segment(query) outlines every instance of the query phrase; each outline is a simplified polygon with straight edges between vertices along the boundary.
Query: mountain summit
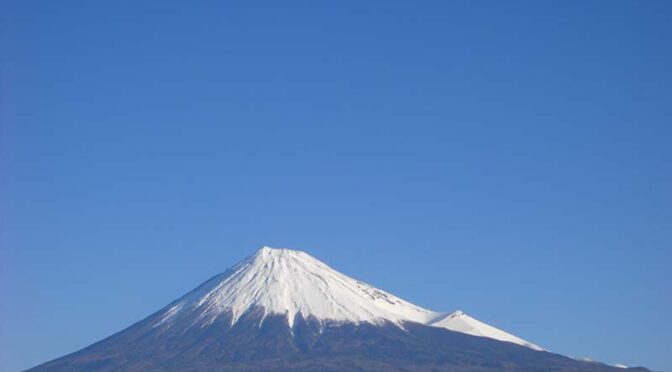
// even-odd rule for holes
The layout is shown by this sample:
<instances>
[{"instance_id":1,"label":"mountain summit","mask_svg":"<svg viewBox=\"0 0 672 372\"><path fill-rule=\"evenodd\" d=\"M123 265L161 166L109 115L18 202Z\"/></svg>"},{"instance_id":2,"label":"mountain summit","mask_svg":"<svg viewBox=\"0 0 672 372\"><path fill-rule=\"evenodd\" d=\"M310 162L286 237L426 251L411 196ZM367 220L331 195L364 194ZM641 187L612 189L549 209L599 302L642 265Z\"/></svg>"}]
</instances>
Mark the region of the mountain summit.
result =
<instances>
[{"instance_id":1,"label":"mountain summit","mask_svg":"<svg viewBox=\"0 0 672 372\"><path fill-rule=\"evenodd\" d=\"M154 314L116 334L77 352L33 368L31 372L183 371L194 372L217 371L346 371L355 370L378 371L525 371L537 370L572 371L623 371L600 363L580 361L545 351L536 345L479 321L461 312L443 313L427 310L374 287L340 273L302 251L264 247L222 274L217 275ZM647 371L643 367L630 370Z\"/></svg>"},{"instance_id":2,"label":"mountain summit","mask_svg":"<svg viewBox=\"0 0 672 372\"><path fill-rule=\"evenodd\" d=\"M366 322L378 324L387 321L399 324L404 321L425 323L441 315L400 299L390 294L342 274L304 252L296 250L263 247L253 255L203 285L198 289L179 300L165 312L159 324L167 324L179 317L198 313L199 325L207 325L225 314L230 316L234 325L242 315L254 309L263 312L262 321L270 314L286 316L289 326L293 326L295 317L313 318L321 322Z\"/></svg>"}]
</instances>

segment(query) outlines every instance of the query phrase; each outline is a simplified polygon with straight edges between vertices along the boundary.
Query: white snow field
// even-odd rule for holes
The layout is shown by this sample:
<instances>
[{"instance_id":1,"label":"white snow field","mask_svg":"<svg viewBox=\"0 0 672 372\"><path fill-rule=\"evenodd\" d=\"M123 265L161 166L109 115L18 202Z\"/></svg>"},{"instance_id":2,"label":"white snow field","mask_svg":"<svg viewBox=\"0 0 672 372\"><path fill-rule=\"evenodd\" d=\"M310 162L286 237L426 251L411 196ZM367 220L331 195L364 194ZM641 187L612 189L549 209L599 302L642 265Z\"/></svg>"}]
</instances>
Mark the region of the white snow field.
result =
<instances>
[{"instance_id":1,"label":"white snow field","mask_svg":"<svg viewBox=\"0 0 672 372\"><path fill-rule=\"evenodd\" d=\"M450 330L477 336L492 338L502 341L510 342L525 346L536 350L543 351L544 349L534 344L506 332L482 322L468 315L461 311L457 311L452 313L441 316L428 323L430 326L445 328Z\"/></svg>"}]
</instances>

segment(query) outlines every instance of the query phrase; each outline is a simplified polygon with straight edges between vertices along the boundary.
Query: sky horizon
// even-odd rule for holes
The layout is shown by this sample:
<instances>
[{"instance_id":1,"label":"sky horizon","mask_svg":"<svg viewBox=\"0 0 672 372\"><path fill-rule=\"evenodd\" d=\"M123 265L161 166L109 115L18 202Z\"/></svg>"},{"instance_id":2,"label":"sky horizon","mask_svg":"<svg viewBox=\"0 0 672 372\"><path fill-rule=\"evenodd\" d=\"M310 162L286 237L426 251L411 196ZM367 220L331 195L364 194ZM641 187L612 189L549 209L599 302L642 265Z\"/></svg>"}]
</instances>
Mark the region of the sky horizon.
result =
<instances>
[{"instance_id":1,"label":"sky horizon","mask_svg":"<svg viewBox=\"0 0 672 372\"><path fill-rule=\"evenodd\" d=\"M395 2L201 2L197 3L117 1L113 3L25 1L6 0L1 13L0 104L0 371L17 372L75 351L133 324L265 245L304 250L335 269L426 308L446 312L458 310L560 354L671 371L672 325L666 320L672 312L672 72L672 1L515 1Z\"/></svg>"}]
</instances>

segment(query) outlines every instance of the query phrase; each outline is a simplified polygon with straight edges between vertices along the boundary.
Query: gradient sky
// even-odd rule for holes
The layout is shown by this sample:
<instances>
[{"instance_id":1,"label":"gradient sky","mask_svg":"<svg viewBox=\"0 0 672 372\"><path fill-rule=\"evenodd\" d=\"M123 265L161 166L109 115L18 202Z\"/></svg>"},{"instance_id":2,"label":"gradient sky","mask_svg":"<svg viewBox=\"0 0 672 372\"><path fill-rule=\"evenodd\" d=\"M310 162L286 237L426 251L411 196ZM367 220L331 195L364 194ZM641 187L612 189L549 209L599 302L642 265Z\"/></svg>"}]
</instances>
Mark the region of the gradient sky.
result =
<instances>
[{"instance_id":1,"label":"gradient sky","mask_svg":"<svg viewBox=\"0 0 672 372\"><path fill-rule=\"evenodd\" d=\"M2 141L2 219L0 263L0 370L14 372L79 349L132 324L264 245L303 249L337 269L432 310L460 310L559 353L672 371L672 71L672 1L659 1L325 2L177 1L3 1L2 12Z\"/></svg>"}]
</instances>

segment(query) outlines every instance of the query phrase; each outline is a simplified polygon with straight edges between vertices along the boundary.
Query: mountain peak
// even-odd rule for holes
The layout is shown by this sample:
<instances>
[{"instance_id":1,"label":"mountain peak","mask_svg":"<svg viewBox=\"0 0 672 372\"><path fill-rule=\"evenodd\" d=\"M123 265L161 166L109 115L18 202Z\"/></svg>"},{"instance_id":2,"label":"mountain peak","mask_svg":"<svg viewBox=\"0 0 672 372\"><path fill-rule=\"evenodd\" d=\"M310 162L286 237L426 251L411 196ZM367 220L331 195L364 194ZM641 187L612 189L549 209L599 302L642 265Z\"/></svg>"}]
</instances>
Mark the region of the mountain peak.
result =
<instances>
[{"instance_id":1,"label":"mountain peak","mask_svg":"<svg viewBox=\"0 0 672 372\"><path fill-rule=\"evenodd\" d=\"M271 261L278 260L317 260L311 256L303 251L285 248L277 248L266 246L262 246L257 252L250 256L247 260L264 263Z\"/></svg>"},{"instance_id":2,"label":"mountain peak","mask_svg":"<svg viewBox=\"0 0 672 372\"><path fill-rule=\"evenodd\" d=\"M258 250L256 254L264 254L269 255L267 254L279 255L293 253L306 253L299 250L290 249L286 248L280 248L272 247L264 245Z\"/></svg>"},{"instance_id":3,"label":"mountain peak","mask_svg":"<svg viewBox=\"0 0 672 372\"><path fill-rule=\"evenodd\" d=\"M254 254L177 301L166 310L159 324L168 324L183 316L195 316L202 325L210 324L226 314L230 316L233 324L245 313L252 310L261 311L265 316L273 314L285 315L291 328L296 316L316 319L321 322L381 323L386 321L399 324L404 321L427 322L438 314L405 301L390 294L342 274L302 251L264 246Z\"/></svg>"}]
</instances>

